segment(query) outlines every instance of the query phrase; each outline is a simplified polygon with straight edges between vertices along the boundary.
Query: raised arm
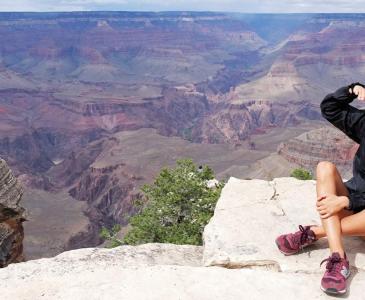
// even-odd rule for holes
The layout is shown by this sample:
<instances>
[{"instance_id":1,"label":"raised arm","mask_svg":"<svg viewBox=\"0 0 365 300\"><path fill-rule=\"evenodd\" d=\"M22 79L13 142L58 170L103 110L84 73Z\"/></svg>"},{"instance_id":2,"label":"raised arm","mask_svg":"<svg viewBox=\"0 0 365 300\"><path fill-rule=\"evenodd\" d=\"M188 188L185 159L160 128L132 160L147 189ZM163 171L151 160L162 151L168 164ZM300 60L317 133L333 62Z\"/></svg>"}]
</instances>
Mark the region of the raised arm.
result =
<instances>
[{"instance_id":1,"label":"raised arm","mask_svg":"<svg viewBox=\"0 0 365 300\"><path fill-rule=\"evenodd\" d=\"M321 115L336 127L345 133L349 137L360 145L361 139L365 137L365 110L361 110L349 105L357 96L354 92L354 87L357 85L365 87L362 83L357 82L349 85L338 88L335 92L326 95L320 104Z\"/></svg>"}]
</instances>

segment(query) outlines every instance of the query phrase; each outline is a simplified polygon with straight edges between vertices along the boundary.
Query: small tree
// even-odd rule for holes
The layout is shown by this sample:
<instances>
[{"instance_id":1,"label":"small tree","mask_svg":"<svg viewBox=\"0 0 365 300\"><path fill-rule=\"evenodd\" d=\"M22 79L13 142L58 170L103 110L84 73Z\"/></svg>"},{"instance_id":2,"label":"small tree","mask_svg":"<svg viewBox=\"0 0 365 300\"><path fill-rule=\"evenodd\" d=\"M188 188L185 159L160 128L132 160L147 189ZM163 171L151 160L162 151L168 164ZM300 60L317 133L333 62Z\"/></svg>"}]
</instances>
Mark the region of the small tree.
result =
<instances>
[{"instance_id":1,"label":"small tree","mask_svg":"<svg viewBox=\"0 0 365 300\"><path fill-rule=\"evenodd\" d=\"M213 215L216 203L220 195L222 189L225 183L223 182L217 184L216 188L208 188L207 181L214 178L214 174L211 168L207 166L198 169L191 159L181 159L176 162L176 168L163 168L152 185L144 185L141 189L147 199L146 204L140 202L141 208L141 212L130 218L131 230L127 233L122 241L116 241L110 233L108 237L104 232L104 237L108 238L112 241L114 245L129 244L136 245L151 242L202 245L202 233L205 226Z\"/></svg>"},{"instance_id":2,"label":"small tree","mask_svg":"<svg viewBox=\"0 0 365 300\"><path fill-rule=\"evenodd\" d=\"M303 168L297 168L293 170L290 176L302 180L309 180L313 179L311 172Z\"/></svg>"},{"instance_id":3,"label":"small tree","mask_svg":"<svg viewBox=\"0 0 365 300\"><path fill-rule=\"evenodd\" d=\"M108 247L106 248L112 248L120 245L124 242L117 237L118 232L122 229L121 228L120 224L115 224L111 230L106 229L108 228L102 227L100 234L100 237L110 241L110 244L106 246Z\"/></svg>"}]
</instances>

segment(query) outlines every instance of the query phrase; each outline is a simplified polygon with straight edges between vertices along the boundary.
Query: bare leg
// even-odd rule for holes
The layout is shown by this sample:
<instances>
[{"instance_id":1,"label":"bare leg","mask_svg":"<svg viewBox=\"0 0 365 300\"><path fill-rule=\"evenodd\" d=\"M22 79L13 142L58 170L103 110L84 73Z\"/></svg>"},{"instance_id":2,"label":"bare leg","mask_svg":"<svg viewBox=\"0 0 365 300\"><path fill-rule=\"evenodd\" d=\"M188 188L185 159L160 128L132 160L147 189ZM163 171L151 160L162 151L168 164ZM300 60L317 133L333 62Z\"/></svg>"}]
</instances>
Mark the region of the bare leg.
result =
<instances>
[{"instance_id":1,"label":"bare leg","mask_svg":"<svg viewBox=\"0 0 365 300\"><path fill-rule=\"evenodd\" d=\"M355 214L354 214L350 211L341 211L339 214L341 222L342 235L347 236L359 236L365 239L365 210L362 211ZM315 232L317 238L321 238L326 236L326 233L323 227L324 226L315 226L310 228ZM349 214L346 217L345 214ZM345 213L342 212L347 212Z\"/></svg>"},{"instance_id":2,"label":"bare leg","mask_svg":"<svg viewBox=\"0 0 365 300\"><path fill-rule=\"evenodd\" d=\"M322 226L314 227L312 229L319 238L325 236L327 236L331 253L338 252L342 258L344 256L344 252L342 240L342 218L346 229L349 233L354 232L359 232L364 227L356 228L362 224L355 223L359 218L358 214L354 215L351 211L342 210L340 212L325 219L321 218ZM342 179L336 167L333 163L326 161L322 161L318 163L316 171L316 178L317 182L316 187L317 196L324 194L332 194L344 196L349 196L348 191L346 187L343 183ZM357 225L354 229L353 225Z\"/></svg>"}]
</instances>

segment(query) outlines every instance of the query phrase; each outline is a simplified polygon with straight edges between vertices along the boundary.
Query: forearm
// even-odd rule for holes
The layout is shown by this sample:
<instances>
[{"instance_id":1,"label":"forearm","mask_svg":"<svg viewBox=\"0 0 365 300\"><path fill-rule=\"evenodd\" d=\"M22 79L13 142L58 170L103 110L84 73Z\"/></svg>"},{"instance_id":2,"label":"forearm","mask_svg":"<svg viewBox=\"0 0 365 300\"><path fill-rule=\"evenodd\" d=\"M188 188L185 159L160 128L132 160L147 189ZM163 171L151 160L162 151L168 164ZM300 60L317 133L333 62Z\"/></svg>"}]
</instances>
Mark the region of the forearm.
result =
<instances>
[{"instance_id":1,"label":"forearm","mask_svg":"<svg viewBox=\"0 0 365 300\"><path fill-rule=\"evenodd\" d=\"M336 127L342 131L348 136L359 144L362 137L363 128L365 124L364 121L364 111L360 110L353 106L349 105L357 96L357 95L353 93L353 88L357 85L363 85L357 82L339 88L335 91L326 95L320 104L321 113L323 117Z\"/></svg>"}]
</instances>

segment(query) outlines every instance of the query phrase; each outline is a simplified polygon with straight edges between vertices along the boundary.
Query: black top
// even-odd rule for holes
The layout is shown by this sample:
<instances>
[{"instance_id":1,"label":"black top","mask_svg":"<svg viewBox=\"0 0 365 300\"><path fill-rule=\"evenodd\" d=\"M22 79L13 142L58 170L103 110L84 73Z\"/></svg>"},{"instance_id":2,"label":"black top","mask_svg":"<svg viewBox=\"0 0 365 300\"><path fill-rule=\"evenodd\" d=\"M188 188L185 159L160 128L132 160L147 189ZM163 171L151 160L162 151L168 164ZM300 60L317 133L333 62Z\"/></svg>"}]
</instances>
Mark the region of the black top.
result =
<instances>
[{"instance_id":1,"label":"black top","mask_svg":"<svg viewBox=\"0 0 365 300\"><path fill-rule=\"evenodd\" d=\"M353 162L353 177L344 183L350 190L349 199L349 210L354 210L358 211L365 207L365 110L361 110L349 105L358 95L353 94L353 86L358 85L365 87L362 83L356 82L337 89L335 92L327 94L320 105L322 116L335 126L346 134L350 138L360 145L355 155ZM352 93L348 90L352 87Z\"/></svg>"}]
</instances>

